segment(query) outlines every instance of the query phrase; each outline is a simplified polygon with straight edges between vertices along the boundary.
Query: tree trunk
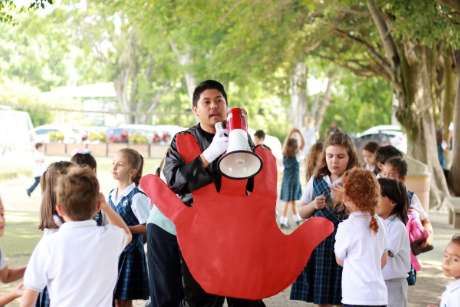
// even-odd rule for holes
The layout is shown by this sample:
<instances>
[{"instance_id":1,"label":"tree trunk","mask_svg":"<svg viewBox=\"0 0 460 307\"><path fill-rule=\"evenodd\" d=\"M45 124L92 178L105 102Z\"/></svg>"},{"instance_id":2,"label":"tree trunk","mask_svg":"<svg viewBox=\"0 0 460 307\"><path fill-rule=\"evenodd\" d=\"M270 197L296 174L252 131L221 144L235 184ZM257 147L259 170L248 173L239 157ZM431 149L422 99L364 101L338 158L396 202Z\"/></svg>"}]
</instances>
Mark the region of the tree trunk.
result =
<instances>
[{"instance_id":1,"label":"tree trunk","mask_svg":"<svg viewBox=\"0 0 460 307\"><path fill-rule=\"evenodd\" d=\"M443 199L449 192L445 178L437 156L437 148L434 115L434 104L432 96L432 79L430 75L432 61L430 60L431 50L427 47L408 43L405 47L407 54L409 69L410 73L406 74L406 82L411 90L407 93L414 93L413 97L408 96L403 98L413 101L402 105L413 107L409 110L405 110L399 113L407 115L397 117L405 128L409 139L409 147L408 154L426 164L431 175L430 204L433 206L441 205ZM409 112L412 112L411 116L407 116Z\"/></svg>"},{"instance_id":2,"label":"tree trunk","mask_svg":"<svg viewBox=\"0 0 460 307\"><path fill-rule=\"evenodd\" d=\"M454 119L453 123L454 125L453 136L453 150L452 165L450 170L451 174L451 187L453 192L456 196L460 196L460 139L460 50L454 50L455 60L455 67L457 75L457 86L455 102L454 109Z\"/></svg>"},{"instance_id":3,"label":"tree trunk","mask_svg":"<svg viewBox=\"0 0 460 307\"><path fill-rule=\"evenodd\" d=\"M304 124L304 118L306 110L307 96L307 81L308 71L305 63L301 62L297 62L291 75L290 86L291 105L290 108L290 116L293 127L301 129Z\"/></svg>"}]
</instances>

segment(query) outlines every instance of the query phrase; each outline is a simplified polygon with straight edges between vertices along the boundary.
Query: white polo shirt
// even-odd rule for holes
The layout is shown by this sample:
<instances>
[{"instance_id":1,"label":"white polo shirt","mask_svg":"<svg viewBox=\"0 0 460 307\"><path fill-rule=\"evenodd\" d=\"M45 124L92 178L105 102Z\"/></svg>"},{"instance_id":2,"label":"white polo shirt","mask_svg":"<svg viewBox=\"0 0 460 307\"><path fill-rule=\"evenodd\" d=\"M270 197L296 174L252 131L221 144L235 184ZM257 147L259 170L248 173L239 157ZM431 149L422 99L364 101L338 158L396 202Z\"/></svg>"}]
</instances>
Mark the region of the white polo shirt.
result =
<instances>
[{"instance_id":1,"label":"white polo shirt","mask_svg":"<svg viewBox=\"0 0 460 307\"><path fill-rule=\"evenodd\" d=\"M460 279L456 279L456 280L450 283L446 286L446 290L443 292L441 301L440 306L441 307L460 307Z\"/></svg>"},{"instance_id":2,"label":"white polo shirt","mask_svg":"<svg viewBox=\"0 0 460 307\"><path fill-rule=\"evenodd\" d=\"M377 221L379 228L377 233L373 233L369 227L371 218L369 213L361 212L352 212L349 217L338 225L334 250L337 257L343 261L342 284L342 303L353 305L386 305L388 300L387 293L387 289L383 277L381 266L381 258L385 251L385 234L384 226L381 220L377 216Z\"/></svg>"},{"instance_id":3,"label":"white polo shirt","mask_svg":"<svg viewBox=\"0 0 460 307\"><path fill-rule=\"evenodd\" d=\"M94 220L67 222L60 227L58 232L43 237L35 248L29 261L24 278L24 288L41 292L47 285L52 307L56 306L63 307L111 307L114 289L118 275L118 261L121 253L127 244L127 235L122 229L114 225L98 226Z\"/></svg>"},{"instance_id":4,"label":"white polo shirt","mask_svg":"<svg viewBox=\"0 0 460 307\"><path fill-rule=\"evenodd\" d=\"M386 250L390 253L386 264L383 269L383 275L385 280L407 278L407 273L409 272L411 263L410 260L410 245L408 233L404 224L396 215L393 215L383 220L386 232Z\"/></svg>"}]
</instances>

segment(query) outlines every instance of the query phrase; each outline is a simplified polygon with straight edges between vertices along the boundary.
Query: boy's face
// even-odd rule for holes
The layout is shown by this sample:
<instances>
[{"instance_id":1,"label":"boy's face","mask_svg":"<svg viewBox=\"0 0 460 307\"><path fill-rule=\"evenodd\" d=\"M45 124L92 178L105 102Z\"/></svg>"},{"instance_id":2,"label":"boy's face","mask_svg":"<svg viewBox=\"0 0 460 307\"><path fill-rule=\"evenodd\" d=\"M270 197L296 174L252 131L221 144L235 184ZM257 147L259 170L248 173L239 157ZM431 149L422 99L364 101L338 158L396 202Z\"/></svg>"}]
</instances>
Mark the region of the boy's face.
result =
<instances>
[{"instance_id":1,"label":"boy's face","mask_svg":"<svg viewBox=\"0 0 460 307\"><path fill-rule=\"evenodd\" d=\"M192 110L199 120L201 127L207 131L215 131L215 125L217 122L221 122L226 119L227 109L227 103L224 97L220 91L216 89L207 89L201 93L200 97L196 105L192 107Z\"/></svg>"},{"instance_id":2,"label":"boy's face","mask_svg":"<svg viewBox=\"0 0 460 307\"><path fill-rule=\"evenodd\" d=\"M456 243L452 242L450 242L446 248L444 252L442 268L446 276L456 278L456 279L460 278L460 245Z\"/></svg>"},{"instance_id":3,"label":"boy's face","mask_svg":"<svg viewBox=\"0 0 460 307\"><path fill-rule=\"evenodd\" d=\"M4 209L3 204L0 198L0 235L1 237L4 233L5 224Z\"/></svg>"},{"instance_id":4,"label":"boy's face","mask_svg":"<svg viewBox=\"0 0 460 307\"><path fill-rule=\"evenodd\" d=\"M387 163L386 163L382 166L381 171L381 175L385 178L387 178L399 181L403 181L403 178L402 178L397 170L389 164Z\"/></svg>"}]
</instances>

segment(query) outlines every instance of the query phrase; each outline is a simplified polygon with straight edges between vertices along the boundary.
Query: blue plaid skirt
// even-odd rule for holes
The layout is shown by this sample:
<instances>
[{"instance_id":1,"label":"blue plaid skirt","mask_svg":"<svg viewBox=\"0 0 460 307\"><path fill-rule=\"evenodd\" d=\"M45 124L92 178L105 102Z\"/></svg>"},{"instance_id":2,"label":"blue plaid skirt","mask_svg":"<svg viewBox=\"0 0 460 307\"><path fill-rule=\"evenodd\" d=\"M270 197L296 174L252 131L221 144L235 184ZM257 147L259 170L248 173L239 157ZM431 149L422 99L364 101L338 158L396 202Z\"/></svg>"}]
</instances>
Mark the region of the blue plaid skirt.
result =
<instances>
[{"instance_id":1,"label":"blue plaid skirt","mask_svg":"<svg viewBox=\"0 0 460 307\"><path fill-rule=\"evenodd\" d=\"M337 265L334 252L335 237L337 226L336 219L334 232L314 250L307 265L304 270L292 286L290 296L290 300L300 300L317 304L327 304L340 305L342 297L341 292L341 282L342 268ZM327 218L330 213L324 209L315 211L315 216L322 216Z\"/></svg>"},{"instance_id":2,"label":"blue plaid skirt","mask_svg":"<svg viewBox=\"0 0 460 307\"><path fill-rule=\"evenodd\" d=\"M128 245L120 256L119 263L119 274L114 295L114 299L121 300L132 300L139 299L146 300L149 296L149 290L148 273L145 254L142 242L141 243L137 237L133 242Z\"/></svg>"}]
</instances>

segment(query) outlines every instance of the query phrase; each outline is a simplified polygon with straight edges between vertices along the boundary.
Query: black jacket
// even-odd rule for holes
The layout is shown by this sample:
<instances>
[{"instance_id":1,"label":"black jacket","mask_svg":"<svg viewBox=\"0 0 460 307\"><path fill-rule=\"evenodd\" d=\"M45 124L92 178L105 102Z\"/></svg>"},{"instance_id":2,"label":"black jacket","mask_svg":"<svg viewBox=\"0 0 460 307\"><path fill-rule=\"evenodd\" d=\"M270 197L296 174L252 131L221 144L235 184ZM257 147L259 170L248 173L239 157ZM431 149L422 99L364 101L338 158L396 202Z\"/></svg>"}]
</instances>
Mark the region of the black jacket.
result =
<instances>
[{"instance_id":1,"label":"black jacket","mask_svg":"<svg viewBox=\"0 0 460 307\"><path fill-rule=\"evenodd\" d=\"M199 156L191 162L187 164L183 161L177 149L176 140L176 134L172 141L169 149L166 155L163 172L165 176L167 185L177 194L180 196L183 202L190 205L192 203L191 192L214 181L218 186L220 183L220 173L217 167L218 158L206 168L204 167L201 159ZM209 145L212 141L214 135L204 131L198 124L181 133L189 133L193 135L201 148L202 153Z\"/></svg>"}]
</instances>

